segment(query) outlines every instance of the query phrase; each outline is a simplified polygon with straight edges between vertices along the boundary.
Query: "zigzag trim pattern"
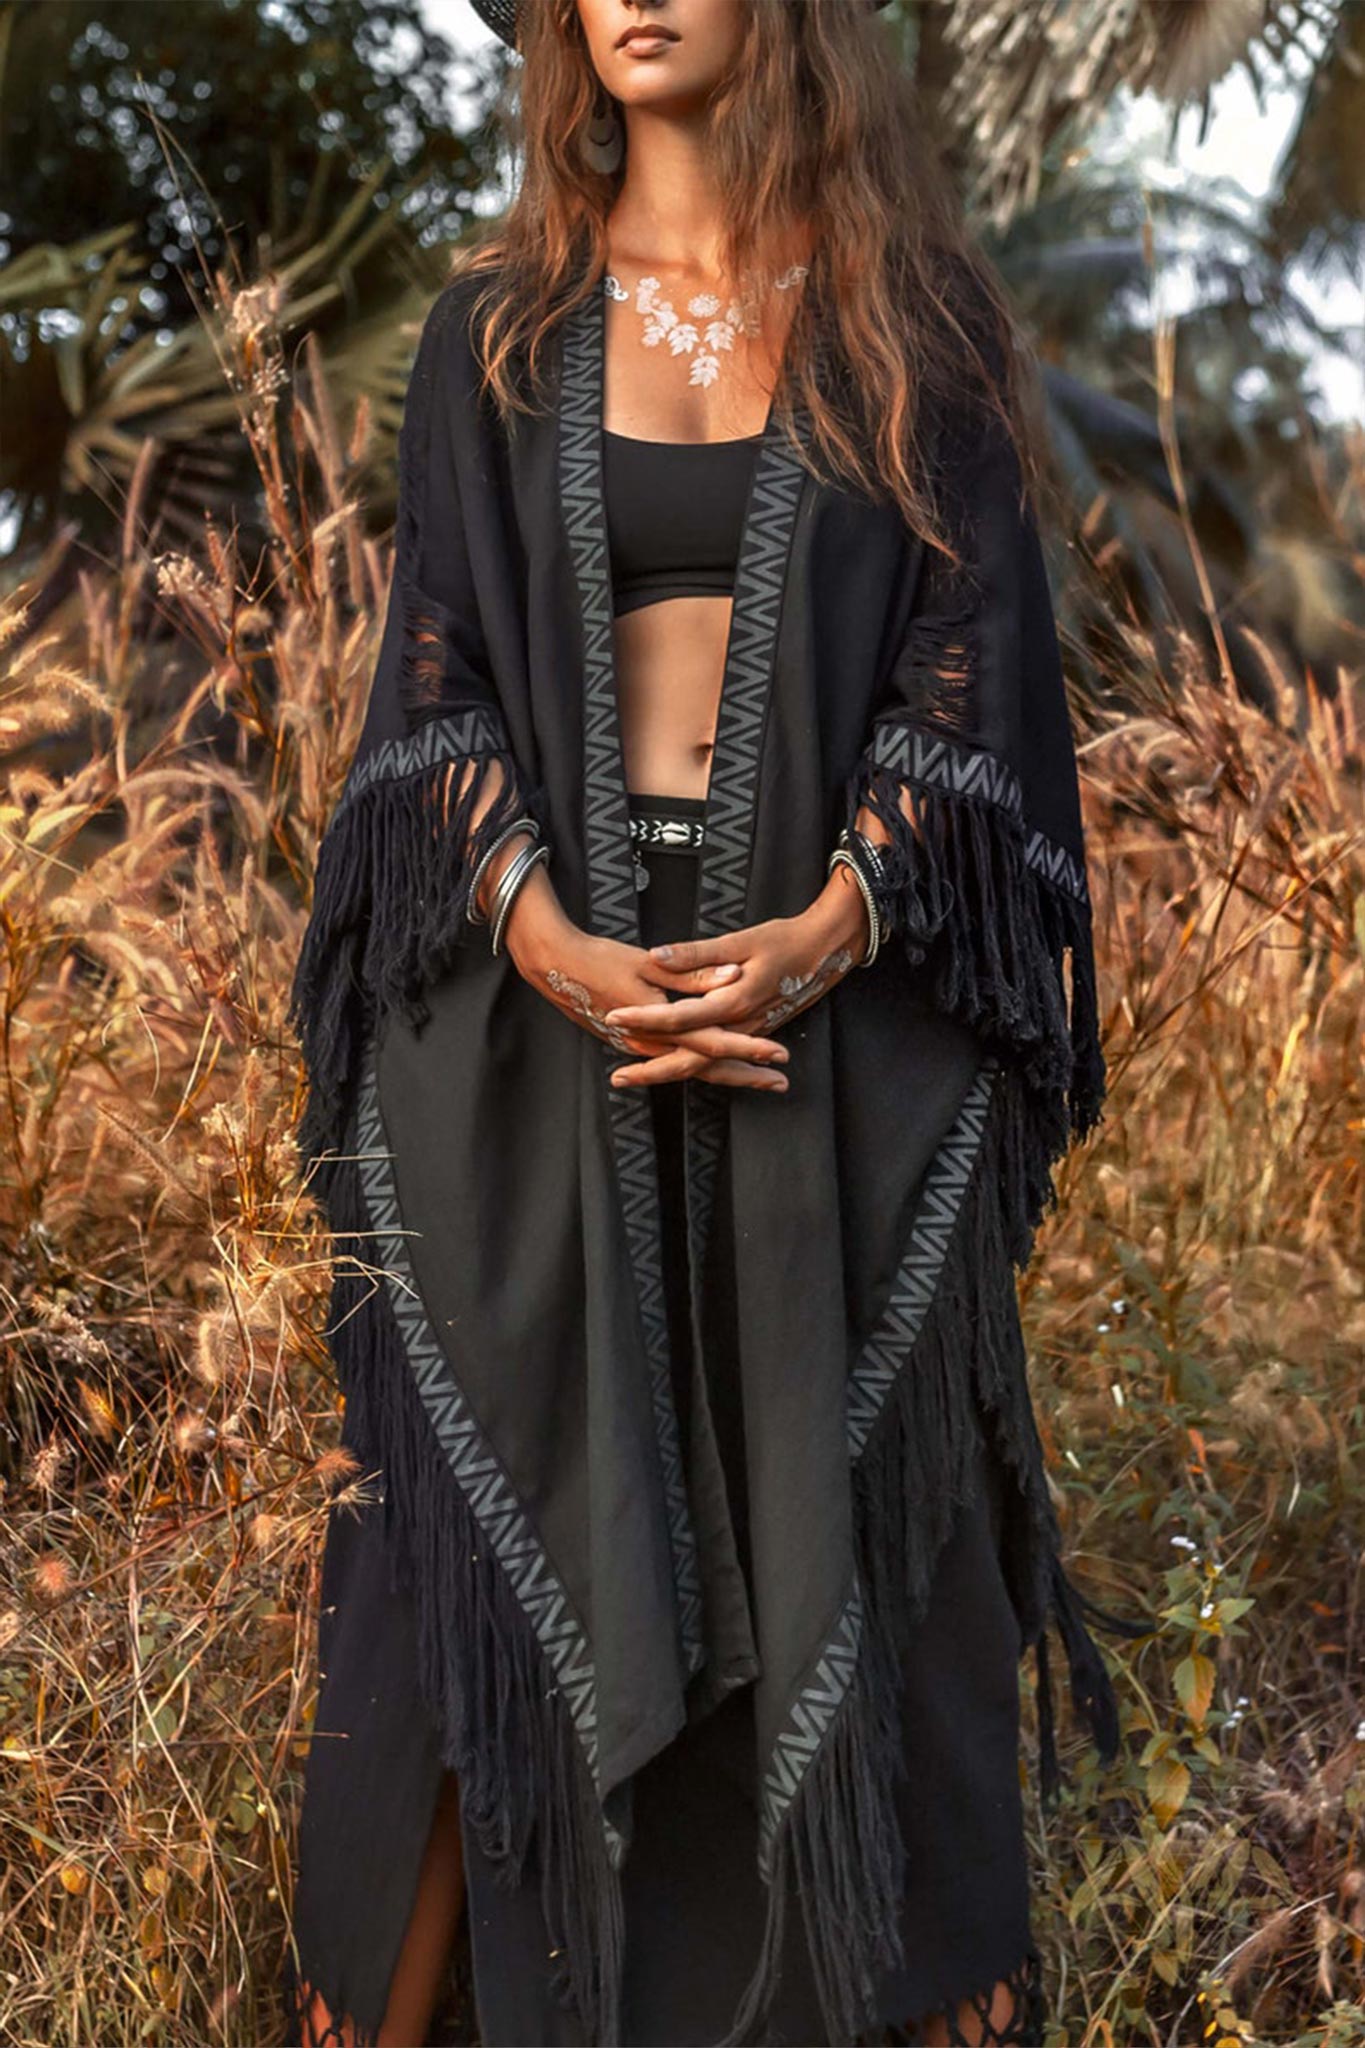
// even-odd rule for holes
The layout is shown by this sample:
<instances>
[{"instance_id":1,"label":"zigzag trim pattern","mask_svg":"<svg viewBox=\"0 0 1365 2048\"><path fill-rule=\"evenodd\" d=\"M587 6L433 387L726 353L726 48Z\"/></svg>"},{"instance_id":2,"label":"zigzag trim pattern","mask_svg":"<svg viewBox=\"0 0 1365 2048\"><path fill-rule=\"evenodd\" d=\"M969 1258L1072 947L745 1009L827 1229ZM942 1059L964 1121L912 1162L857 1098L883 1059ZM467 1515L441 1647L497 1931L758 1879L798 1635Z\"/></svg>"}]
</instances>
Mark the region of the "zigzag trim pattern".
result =
<instances>
[{"instance_id":1,"label":"zigzag trim pattern","mask_svg":"<svg viewBox=\"0 0 1365 2048\"><path fill-rule=\"evenodd\" d=\"M813 1674L795 1698L787 1723L777 1737L761 1787L758 1862L763 1882L771 1883L773 1843L782 1821L851 1688L857 1671L863 1627L863 1603L860 1583L855 1578L852 1591L820 1655Z\"/></svg>"},{"instance_id":2,"label":"zigzag trim pattern","mask_svg":"<svg viewBox=\"0 0 1365 2048\"><path fill-rule=\"evenodd\" d=\"M596 1673L584 1628L510 1481L474 1417L425 1312L406 1239L379 1098L377 1072L372 1050L367 1048L355 1102L360 1181L384 1281L409 1364L434 1431L455 1478L503 1568L555 1676L596 1784L599 1779ZM602 1823L612 1864L619 1868L625 1854L625 1841L602 1813Z\"/></svg>"},{"instance_id":3,"label":"zigzag trim pattern","mask_svg":"<svg viewBox=\"0 0 1365 2048\"><path fill-rule=\"evenodd\" d=\"M335 808L334 817L376 783L400 779L451 760L507 750L507 738L501 718L495 711L478 706L433 720L403 738L389 740L356 759Z\"/></svg>"},{"instance_id":4,"label":"zigzag trim pattern","mask_svg":"<svg viewBox=\"0 0 1365 2048\"><path fill-rule=\"evenodd\" d=\"M602 490L601 406L604 356L603 299L599 290L580 302L564 323L559 418L559 476L562 515L577 579L583 627L584 671L584 832L593 928L628 944L640 944L639 916L617 709L610 568ZM651 1107L644 1091L608 1088L610 1129L648 1361L657 1442L671 1543L682 1656L690 1677L704 1662L700 1571L687 1496L673 1386L663 1278L658 1176ZM617 1050L604 1041L604 1078L620 1060Z\"/></svg>"},{"instance_id":5,"label":"zigzag trim pattern","mask_svg":"<svg viewBox=\"0 0 1365 2048\"><path fill-rule=\"evenodd\" d=\"M1016 816L1022 816L1022 789L1018 776L1008 764L989 751L970 748L919 728L885 720L877 724L872 741L872 759L913 783L995 803Z\"/></svg>"},{"instance_id":6,"label":"zigzag trim pattern","mask_svg":"<svg viewBox=\"0 0 1365 2048\"><path fill-rule=\"evenodd\" d=\"M998 756L985 749L974 749L910 725L884 720L876 726L871 749L873 759L913 785L992 803L1022 822L1023 808L1022 787L1016 772ZM1047 881L1086 904L1090 900L1085 866L1073 853L1038 830L1028 830L1024 848L1025 862Z\"/></svg>"},{"instance_id":7,"label":"zigzag trim pattern","mask_svg":"<svg viewBox=\"0 0 1365 2048\"><path fill-rule=\"evenodd\" d=\"M781 617L782 598L798 505L807 473L770 415L753 472L743 525L704 818L705 833L698 891L697 936L711 936L739 926L745 918L757 779ZM797 424L804 440L807 419L803 411Z\"/></svg>"},{"instance_id":8,"label":"zigzag trim pattern","mask_svg":"<svg viewBox=\"0 0 1365 2048\"><path fill-rule=\"evenodd\" d=\"M932 1302L985 1131L988 1107L999 1070L997 1062L986 1059L969 1086L957 1114L927 1170L910 1233L888 1300L852 1371L848 1385L847 1430L851 1464L856 1464L899 1374L906 1369L921 1326ZM760 1798L760 1866L767 1881L773 1839L851 1687L857 1667L863 1613L861 1588L857 1580L810 1679L794 1700L788 1721L779 1735L764 1778Z\"/></svg>"},{"instance_id":9,"label":"zigzag trim pattern","mask_svg":"<svg viewBox=\"0 0 1365 2048\"><path fill-rule=\"evenodd\" d=\"M695 936L708 936L739 927L745 922L758 772L780 627L782 598L795 524L806 472L770 413L754 466L742 529L704 818ZM700 1277L714 1209L716 1173L728 1128L729 1102L724 1089L695 1082L686 1089L685 1141L687 1223L694 1320L700 1328ZM809 433L808 414L801 408L795 422L803 442Z\"/></svg>"},{"instance_id":10,"label":"zigzag trim pattern","mask_svg":"<svg viewBox=\"0 0 1365 2048\"><path fill-rule=\"evenodd\" d=\"M1090 899L1086 868L1069 850L1035 830L1030 833L1025 846L1025 858L1028 865L1039 873L1049 882L1087 905Z\"/></svg>"},{"instance_id":11,"label":"zigzag trim pattern","mask_svg":"<svg viewBox=\"0 0 1365 2048\"><path fill-rule=\"evenodd\" d=\"M988 1059L978 1071L928 1169L905 1250L880 1319L862 1349L848 1382L847 1432L851 1460L856 1463L901 1371L906 1367L913 1346L934 1297L952 1233L970 1182L983 1134L999 1065Z\"/></svg>"}]
</instances>

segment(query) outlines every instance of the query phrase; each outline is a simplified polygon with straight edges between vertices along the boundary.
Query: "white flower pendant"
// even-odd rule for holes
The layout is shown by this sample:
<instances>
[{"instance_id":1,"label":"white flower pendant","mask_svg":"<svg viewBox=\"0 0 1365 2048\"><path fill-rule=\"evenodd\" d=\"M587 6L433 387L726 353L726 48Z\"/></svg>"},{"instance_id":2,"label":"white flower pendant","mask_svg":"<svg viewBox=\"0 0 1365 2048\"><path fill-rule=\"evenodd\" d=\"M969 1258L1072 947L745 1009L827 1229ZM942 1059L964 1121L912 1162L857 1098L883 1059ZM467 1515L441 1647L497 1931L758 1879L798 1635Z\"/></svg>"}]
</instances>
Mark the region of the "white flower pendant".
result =
<instances>
[{"instance_id":1,"label":"white flower pendant","mask_svg":"<svg viewBox=\"0 0 1365 2048\"><path fill-rule=\"evenodd\" d=\"M736 335L744 325L740 302L733 300L721 312L722 302L714 293L698 293L688 300L686 310L692 320L681 319L670 301L661 296L659 278L652 276L641 277L635 290L635 309L644 316L641 344L654 349L666 341L670 354L690 357L689 384L709 387L718 377L722 355L734 351ZM807 275L807 265L793 264L775 282L777 289L787 289ZM604 275L604 293L620 302L630 297L629 291L613 274Z\"/></svg>"}]
</instances>

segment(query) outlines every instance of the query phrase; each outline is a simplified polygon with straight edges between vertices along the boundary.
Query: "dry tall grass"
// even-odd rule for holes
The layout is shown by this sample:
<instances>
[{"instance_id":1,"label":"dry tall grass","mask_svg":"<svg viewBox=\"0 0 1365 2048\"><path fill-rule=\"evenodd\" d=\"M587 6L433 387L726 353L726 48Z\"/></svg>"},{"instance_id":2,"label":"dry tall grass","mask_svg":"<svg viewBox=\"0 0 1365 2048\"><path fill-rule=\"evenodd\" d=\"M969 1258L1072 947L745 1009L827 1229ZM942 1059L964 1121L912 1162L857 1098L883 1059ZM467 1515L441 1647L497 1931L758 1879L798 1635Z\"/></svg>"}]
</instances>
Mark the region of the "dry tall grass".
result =
<instances>
[{"instance_id":1,"label":"dry tall grass","mask_svg":"<svg viewBox=\"0 0 1365 2048\"><path fill-rule=\"evenodd\" d=\"M337 1471L338 1401L321 1345L327 1254L290 1142L300 1077L283 1007L317 840L359 728L388 570L349 488L366 421L343 444L314 361L287 396L266 292L231 301L227 363L264 480L273 540L258 564L210 529L197 556L154 557L130 505L122 555L41 620L43 575L4 612L0 744L11 756L0 826L3 1400L0 1629L0 2037L11 2044L262 2043L284 2038L274 1985L287 1922L294 1818L312 1702L312 1636L326 1476ZM1114 1095L1103 1131L1074 1157L1024 1289L1041 1423L1081 1576L1105 1604L1161 1611L1163 1625L1121 1667L1126 1759L1102 1774L1071 1728L1067 1806L1046 1825L1033 1813L1039 1936L1054 1965L1055 2048L1088 2044L1365 2040L1359 1553L1365 1491L1359 1466L1365 882L1359 735L1348 685L1333 700L1306 678L1279 678L1287 715L1279 731L1236 700L1190 646L1166 679L1136 630L1126 642L1128 709L1092 720L1083 763Z\"/></svg>"}]
</instances>

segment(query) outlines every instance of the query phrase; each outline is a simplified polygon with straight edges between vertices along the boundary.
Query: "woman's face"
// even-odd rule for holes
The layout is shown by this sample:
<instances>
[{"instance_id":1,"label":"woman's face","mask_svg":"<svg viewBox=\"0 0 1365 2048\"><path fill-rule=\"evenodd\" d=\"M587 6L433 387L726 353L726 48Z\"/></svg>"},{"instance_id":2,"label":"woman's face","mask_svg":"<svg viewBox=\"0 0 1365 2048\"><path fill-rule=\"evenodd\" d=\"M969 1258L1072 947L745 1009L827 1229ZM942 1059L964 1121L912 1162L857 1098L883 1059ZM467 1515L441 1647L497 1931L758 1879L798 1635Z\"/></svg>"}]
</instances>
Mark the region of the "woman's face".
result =
<instances>
[{"instance_id":1,"label":"woman's face","mask_svg":"<svg viewBox=\"0 0 1365 2048\"><path fill-rule=\"evenodd\" d=\"M626 106L678 111L703 104L730 69L739 48L742 32L741 0L576 0L591 59L604 88Z\"/></svg>"}]
</instances>

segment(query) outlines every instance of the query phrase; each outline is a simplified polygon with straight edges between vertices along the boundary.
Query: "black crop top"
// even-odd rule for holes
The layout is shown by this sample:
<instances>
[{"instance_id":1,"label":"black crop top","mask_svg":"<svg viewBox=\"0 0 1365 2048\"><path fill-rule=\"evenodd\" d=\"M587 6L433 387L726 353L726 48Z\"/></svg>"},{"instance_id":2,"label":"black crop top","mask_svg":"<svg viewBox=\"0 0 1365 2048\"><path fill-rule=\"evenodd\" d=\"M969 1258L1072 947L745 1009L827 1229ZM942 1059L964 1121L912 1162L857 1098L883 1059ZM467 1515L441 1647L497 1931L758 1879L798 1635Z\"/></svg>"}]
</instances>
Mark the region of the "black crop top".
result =
<instances>
[{"instance_id":1,"label":"black crop top","mask_svg":"<svg viewBox=\"0 0 1365 2048\"><path fill-rule=\"evenodd\" d=\"M619 614L670 596L732 594L751 474L761 434L719 442L683 443L644 440L603 430L603 481L614 612Z\"/></svg>"}]
</instances>

